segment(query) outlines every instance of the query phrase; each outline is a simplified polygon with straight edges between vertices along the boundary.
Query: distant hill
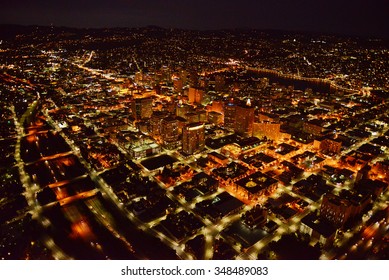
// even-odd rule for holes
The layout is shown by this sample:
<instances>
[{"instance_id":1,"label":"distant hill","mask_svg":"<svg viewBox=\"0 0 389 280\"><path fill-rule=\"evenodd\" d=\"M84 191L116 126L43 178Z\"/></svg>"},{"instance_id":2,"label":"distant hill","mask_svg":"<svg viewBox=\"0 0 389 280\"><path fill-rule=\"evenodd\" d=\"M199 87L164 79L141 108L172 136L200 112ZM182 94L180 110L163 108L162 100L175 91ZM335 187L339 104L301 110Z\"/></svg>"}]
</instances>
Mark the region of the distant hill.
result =
<instances>
[{"instance_id":1,"label":"distant hill","mask_svg":"<svg viewBox=\"0 0 389 280\"><path fill-rule=\"evenodd\" d=\"M134 28L125 27L111 28L80 28L49 26L36 26L34 25L28 26L12 24L0 24L0 39L4 40L13 40L19 35L24 35L30 38L29 40L37 39L38 40L50 35L53 37L65 37L75 39L85 36L99 37L102 38L117 34L123 34L131 32L139 32L154 37L169 36L178 32L184 32L191 35L217 35L221 37L229 34L238 35L249 35L253 37L259 37L282 38L286 36L300 36L301 39L306 39L308 40L322 36L328 36L342 38L353 38L363 44L372 45L378 44L382 46L389 47L389 39L382 39L372 40L368 38L365 38L335 34L331 34L307 32L265 29L263 30L247 28L241 28L214 30L196 30L174 29L169 29L158 26L150 25L150 26Z\"/></svg>"},{"instance_id":2,"label":"distant hill","mask_svg":"<svg viewBox=\"0 0 389 280\"><path fill-rule=\"evenodd\" d=\"M1 25L0 23L0 38L5 39L12 39L16 37L18 35L26 35L35 33L38 34L48 34L54 30L55 33L58 33L62 31L68 31L73 30L74 32L78 32L78 29L62 27L40 26L29 26L17 25L5 24Z\"/></svg>"}]
</instances>

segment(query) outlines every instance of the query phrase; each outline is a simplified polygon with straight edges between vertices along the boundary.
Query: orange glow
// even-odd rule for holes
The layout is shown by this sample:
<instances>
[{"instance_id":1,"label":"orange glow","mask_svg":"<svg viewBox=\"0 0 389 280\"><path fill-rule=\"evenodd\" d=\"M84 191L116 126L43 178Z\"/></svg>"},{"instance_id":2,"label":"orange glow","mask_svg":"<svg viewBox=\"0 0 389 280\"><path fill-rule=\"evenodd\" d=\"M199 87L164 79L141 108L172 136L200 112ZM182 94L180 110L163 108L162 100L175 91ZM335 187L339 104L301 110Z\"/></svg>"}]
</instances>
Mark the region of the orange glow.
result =
<instances>
[{"instance_id":1,"label":"orange glow","mask_svg":"<svg viewBox=\"0 0 389 280\"><path fill-rule=\"evenodd\" d=\"M377 230L377 229L372 226L368 227L363 231L363 236L366 238L370 238L374 236Z\"/></svg>"},{"instance_id":2,"label":"orange glow","mask_svg":"<svg viewBox=\"0 0 389 280\"><path fill-rule=\"evenodd\" d=\"M57 200L61 200L68 197L68 192L64 189L59 188L56 190L56 194Z\"/></svg>"},{"instance_id":3,"label":"orange glow","mask_svg":"<svg viewBox=\"0 0 389 280\"><path fill-rule=\"evenodd\" d=\"M71 238L75 238L90 239L94 238L94 235L88 224L88 223L83 220L81 220L72 224L72 231L70 235Z\"/></svg>"},{"instance_id":4,"label":"orange glow","mask_svg":"<svg viewBox=\"0 0 389 280\"><path fill-rule=\"evenodd\" d=\"M30 135L26 137L26 140L30 143L32 143L36 141L36 136L34 135Z\"/></svg>"}]
</instances>

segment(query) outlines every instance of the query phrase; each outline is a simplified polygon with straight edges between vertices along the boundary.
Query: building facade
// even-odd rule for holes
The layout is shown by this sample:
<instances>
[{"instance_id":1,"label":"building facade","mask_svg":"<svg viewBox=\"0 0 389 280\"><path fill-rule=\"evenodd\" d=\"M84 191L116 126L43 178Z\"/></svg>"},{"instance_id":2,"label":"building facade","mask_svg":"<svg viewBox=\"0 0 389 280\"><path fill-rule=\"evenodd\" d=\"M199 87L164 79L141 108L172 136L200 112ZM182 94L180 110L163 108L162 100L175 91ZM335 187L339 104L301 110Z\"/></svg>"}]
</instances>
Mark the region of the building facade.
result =
<instances>
[{"instance_id":1,"label":"building facade","mask_svg":"<svg viewBox=\"0 0 389 280\"><path fill-rule=\"evenodd\" d=\"M177 119L173 117L167 117L162 120L161 125L161 136L163 143L164 147L168 149L176 149L180 141L179 140L179 123Z\"/></svg>"},{"instance_id":2,"label":"building facade","mask_svg":"<svg viewBox=\"0 0 389 280\"><path fill-rule=\"evenodd\" d=\"M151 117L153 113L152 107L153 105L153 101L151 97L145 97L147 98L142 98L134 99L132 102L132 112L134 119L138 120L147 119Z\"/></svg>"},{"instance_id":3,"label":"building facade","mask_svg":"<svg viewBox=\"0 0 389 280\"><path fill-rule=\"evenodd\" d=\"M189 103L194 104L201 104L203 101L204 95L204 91L200 89L192 87L190 87L189 90L188 95Z\"/></svg>"},{"instance_id":4,"label":"building facade","mask_svg":"<svg viewBox=\"0 0 389 280\"><path fill-rule=\"evenodd\" d=\"M235 105L233 100L230 100L229 102L225 104L224 111L224 124L225 128L231 130L235 130L236 114L236 110L237 106Z\"/></svg>"},{"instance_id":5,"label":"building facade","mask_svg":"<svg viewBox=\"0 0 389 280\"><path fill-rule=\"evenodd\" d=\"M203 123L193 123L187 125L183 128L183 132L182 143L183 153L187 155L191 155L197 152L199 152L203 150L205 146L205 128Z\"/></svg>"},{"instance_id":6,"label":"building facade","mask_svg":"<svg viewBox=\"0 0 389 280\"><path fill-rule=\"evenodd\" d=\"M236 111L235 132L236 132L241 135L246 137L250 137L253 135L254 115L254 109L251 105L249 99L246 105L236 106Z\"/></svg>"}]
</instances>

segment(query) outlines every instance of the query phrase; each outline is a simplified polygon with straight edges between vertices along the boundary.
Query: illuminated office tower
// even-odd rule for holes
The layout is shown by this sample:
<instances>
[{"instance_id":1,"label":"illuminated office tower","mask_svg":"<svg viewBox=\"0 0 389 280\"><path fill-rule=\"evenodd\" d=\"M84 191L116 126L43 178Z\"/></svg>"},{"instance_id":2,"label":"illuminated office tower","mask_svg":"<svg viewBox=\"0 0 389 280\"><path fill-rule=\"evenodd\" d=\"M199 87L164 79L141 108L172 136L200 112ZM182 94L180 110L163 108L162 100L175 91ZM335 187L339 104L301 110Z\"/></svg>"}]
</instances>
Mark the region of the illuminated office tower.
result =
<instances>
[{"instance_id":1,"label":"illuminated office tower","mask_svg":"<svg viewBox=\"0 0 389 280\"><path fill-rule=\"evenodd\" d=\"M208 122L216 125L222 125L223 121L223 114L219 113L219 112L212 111L208 113Z\"/></svg>"},{"instance_id":2,"label":"illuminated office tower","mask_svg":"<svg viewBox=\"0 0 389 280\"><path fill-rule=\"evenodd\" d=\"M150 121L150 128L152 135L156 137L161 135L161 124L164 118L166 118L168 114L166 111L154 111Z\"/></svg>"},{"instance_id":3,"label":"illuminated office tower","mask_svg":"<svg viewBox=\"0 0 389 280\"><path fill-rule=\"evenodd\" d=\"M163 141L163 145L168 149L174 149L178 146L179 142L179 130L178 126L179 124L178 120L174 117L167 117L162 120L161 125L161 136Z\"/></svg>"},{"instance_id":4,"label":"illuminated office tower","mask_svg":"<svg viewBox=\"0 0 389 280\"><path fill-rule=\"evenodd\" d=\"M186 114L184 118L190 123L195 123L200 122L199 115L198 113L194 112L190 112Z\"/></svg>"},{"instance_id":5,"label":"illuminated office tower","mask_svg":"<svg viewBox=\"0 0 389 280\"><path fill-rule=\"evenodd\" d=\"M179 78L175 78L173 81L173 85L174 89L175 92L180 93L183 91L183 80Z\"/></svg>"},{"instance_id":6,"label":"illuminated office tower","mask_svg":"<svg viewBox=\"0 0 389 280\"><path fill-rule=\"evenodd\" d=\"M144 98L133 99L132 103L132 110L133 116L136 120L147 119L151 117L153 113L152 106L153 102L152 98L148 97Z\"/></svg>"},{"instance_id":7,"label":"illuminated office tower","mask_svg":"<svg viewBox=\"0 0 389 280\"><path fill-rule=\"evenodd\" d=\"M203 150L205 146L205 131L204 124L202 123L193 123L185 126L183 130L182 145L183 149L183 153L190 155Z\"/></svg>"},{"instance_id":8,"label":"illuminated office tower","mask_svg":"<svg viewBox=\"0 0 389 280\"><path fill-rule=\"evenodd\" d=\"M176 110L176 116L183 118L185 118L187 113L188 113L191 107L189 105L185 104L184 105L181 101L178 105L177 103Z\"/></svg>"},{"instance_id":9,"label":"illuminated office tower","mask_svg":"<svg viewBox=\"0 0 389 280\"><path fill-rule=\"evenodd\" d=\"M200 122L205 123L207 120L207 114L205 110L197 110L199 111L190 112L186 114L184 118L189 122L187 123L191 123Z\"/></svg>"},{"instance_id":10,"label":"illuminated office tower","mask_svg":"<svg viewBox=\"0 0 389 280\"><path fill-rule=\"evenodd\" d=\"M236 109L237 107L233 99L229 99L231 100L227 103L226 104L224 108L224 124L225 128L232 130L235 130L236 114Z\"/></svg>"},{"instance_id":11,"label":"illuminated office tower","mask_svg":"<svg viewBox=\"0 0 389 280\"><path fill-rule=\"evenodd\" d=\"M269 139L276 140L280 139L282 134L280 130L281 124L279 123L263 121L264 122L254 123L253 130L253 136L260 138L265 137Z\"/></svg>"},{"instance_id":12,"label":"illuminated office tower","mask_svg":"<svg viewBox=\"0 0 389 280\"><path fill-rule=\"evenodd\" d=\"M223 102L221 101L214 100L214 102L213 100L210 106L210 111L218 112L219 113L224 114Z\"/></svg>"},{"instance_id":13,"label":"illuminated office tower","mask_svg":"<svg viewBox=\"0 0 389 280\"><path fill-rule=\"evenodd\" d=\"M330 193L325 195L324 194L322 201L320 211L320 217L324 220L326 220L331 223L337 227L342 227L345 223L352 215L352 207L351 202L336 195Z\"/></svg>"},{"instance_id":14,"label":"illuminated office tower","mask_svg":"<svg viewBox=\"0 0 389 280\"><path fill-rule=\"evenodd\" d=\"M204 91L200 89L192 87L190 87L189 90L188 95L189 103L194 104L201 104L203 102L204 96Z\"/></svg>"},{"instance_id":15,"label":"illuminated office tower","mask_svg":"<svg viewBox=\"0 0 389 280\"><path fill-rule=\"evenodd\" d=\"M250 99L248 99L246 105L241 105L236 107L236 113L235 130L237 133L242 135L246 137L251 137L253 133L254 115L254 109L251 105Z\"/></svg>"}]
</instances>

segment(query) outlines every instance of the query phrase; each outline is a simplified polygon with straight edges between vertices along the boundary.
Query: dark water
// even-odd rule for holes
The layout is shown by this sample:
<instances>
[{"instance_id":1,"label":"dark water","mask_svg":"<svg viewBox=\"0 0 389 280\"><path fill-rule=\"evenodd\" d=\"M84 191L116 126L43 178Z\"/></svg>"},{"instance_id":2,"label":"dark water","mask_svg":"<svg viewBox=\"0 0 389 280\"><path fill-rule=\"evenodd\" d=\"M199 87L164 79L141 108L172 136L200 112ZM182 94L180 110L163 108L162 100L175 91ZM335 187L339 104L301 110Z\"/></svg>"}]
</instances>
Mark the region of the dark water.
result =
<instances>
[{"instance_id":1,"label":"dark water","mask_svg":"<svg viewBox=\"0 0 389 280\"><path fill-rule=\"evenodd\" d=\"M336 90L332 88L329 82L321 81L314 81L299 80L292 78L286 77L280 74L269 72L263 71L249 71L253 73L254 73L259 77L264 78L268 78L270 83L278 83L287 86L292 86L297 90L304 90L308 88L310 88L314 91L324 93L332 93Z\"/></svg>"}]
</instances>

